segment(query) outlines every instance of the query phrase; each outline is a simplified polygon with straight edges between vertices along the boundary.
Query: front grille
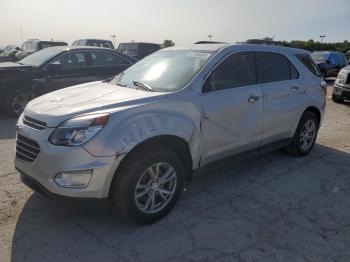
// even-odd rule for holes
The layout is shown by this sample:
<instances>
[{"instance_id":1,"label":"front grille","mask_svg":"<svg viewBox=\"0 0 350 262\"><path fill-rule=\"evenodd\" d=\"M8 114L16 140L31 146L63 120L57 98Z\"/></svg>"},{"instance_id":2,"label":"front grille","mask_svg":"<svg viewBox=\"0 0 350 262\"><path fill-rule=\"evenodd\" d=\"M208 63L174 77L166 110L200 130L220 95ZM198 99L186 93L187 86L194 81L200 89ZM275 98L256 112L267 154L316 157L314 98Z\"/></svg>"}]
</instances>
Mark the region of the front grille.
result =
<instances>
[{"instance_id":1,"label":"front grille","mask_svg":"<svg viewBox=\"0 0 350 262\"><path fill-rule=\"evenodd\" d=\"M27 125L28 126L38 130L42 130L46 128L47 126L47 124L46 123L29 117L25 116L23 118L23 124Z\"/></svg>"},{"instance_id":2,"label":"front grille","mask_svg":"<svg viewBox=\"0 0 350 262\"><path fill-rule=\"evenodd\" d=\"M36 158L40 151L40 147L39 146L36 142L21 135L17 134L16 147L16 157L22 160L30 162L33 162Z\"/></svg>"}]
</instances>

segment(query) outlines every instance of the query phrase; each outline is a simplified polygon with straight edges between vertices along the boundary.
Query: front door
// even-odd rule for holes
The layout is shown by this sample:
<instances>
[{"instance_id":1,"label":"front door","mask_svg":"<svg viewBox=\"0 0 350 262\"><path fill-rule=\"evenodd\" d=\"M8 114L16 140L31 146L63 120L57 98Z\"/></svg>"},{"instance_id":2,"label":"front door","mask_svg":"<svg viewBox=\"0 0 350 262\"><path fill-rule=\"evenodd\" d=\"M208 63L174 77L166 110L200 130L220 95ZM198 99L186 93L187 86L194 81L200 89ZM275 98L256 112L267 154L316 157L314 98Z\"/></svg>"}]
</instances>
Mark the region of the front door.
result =
<instances>
[{"instance_id":1,"label":"front door","mask_svg":"<svg viewBox=\"0 0 350 262\"><path fill-rule=\"evenodd\" d=\"M91 66L89 61L90 57L88 52L84 51L73 51L75 50L67 52L50 63L58 66L47 66L46 83L46 92L49 92L63 88L79 84L94 81L95 79L94 74L91 70Z\"/></svg>"},{"instance_id":2,"label":"front door","mask_svg":"<svg viewBox=\"0 0 350 262\"><path fill-rule=\"evenodd\" d=\"M203 144L202 151L202 158L201 162L203 165L231 155L258 148L262 138L263 118L263 91L261 87L257 85L255 62L255 56L253 52L238 52L229 56L213 70L205 82L203 90L202 101L204 119L202 125Z\"/></svg>"}]
</instances>

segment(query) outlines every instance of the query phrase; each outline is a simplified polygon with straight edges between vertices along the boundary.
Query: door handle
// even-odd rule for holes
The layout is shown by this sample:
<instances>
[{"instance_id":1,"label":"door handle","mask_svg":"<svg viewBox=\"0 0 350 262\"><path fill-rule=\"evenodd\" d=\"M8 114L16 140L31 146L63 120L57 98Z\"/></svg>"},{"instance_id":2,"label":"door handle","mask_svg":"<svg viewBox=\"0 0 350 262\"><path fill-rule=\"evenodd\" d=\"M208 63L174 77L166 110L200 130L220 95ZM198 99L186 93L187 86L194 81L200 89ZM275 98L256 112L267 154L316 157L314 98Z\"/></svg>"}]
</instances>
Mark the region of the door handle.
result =
<instances>
[{"instance_id":1,"label":"door handle","mask_svg":"<svg viewBox=\"0 0 350 262\"><path fill-rule=\"evenodd\" d=\"M256 102L261 98L257 96L253 96L253 95L249 97L248 100L249 103L254 103Z\"/></svg>"},{"instance_id":2,"label":"door handle","mask_svg":"<svg viewBox=\"0 0 350 262\"><path fill-rule=\"evenodd\" d=\"M293 86L291 89L292 92L297 92L299 89L299 87L297 86Z\"/></svg>"}]
</instances>

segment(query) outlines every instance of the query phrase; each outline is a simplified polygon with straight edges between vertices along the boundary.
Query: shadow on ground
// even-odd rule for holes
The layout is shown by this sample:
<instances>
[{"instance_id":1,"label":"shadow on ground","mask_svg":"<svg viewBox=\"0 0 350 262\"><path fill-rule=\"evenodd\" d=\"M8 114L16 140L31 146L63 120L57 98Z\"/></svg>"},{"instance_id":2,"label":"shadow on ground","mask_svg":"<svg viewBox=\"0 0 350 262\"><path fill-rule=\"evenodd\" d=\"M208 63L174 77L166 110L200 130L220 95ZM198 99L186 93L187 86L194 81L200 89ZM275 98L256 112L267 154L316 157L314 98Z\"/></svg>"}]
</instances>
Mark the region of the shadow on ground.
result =
<instances>
[{"instance_id":1,"label":"shadow on ground","mask_svg":"<svg viewBox=\"0 0 350 262\"><path fill-rule=\"evenodd\" d=\"M87 214L70 207L54 202L36 193L31 195L25 205L17 223L12 244L12 261L248 261L349 261L350 231L350 157L348 153L316 144L314 151L308 156L301 158L292 157L281 151L274 152L196 176L170 215L153 225L145 226L130 225L117 218L109 211L96 214Z\"/></svg>"},{"instance_id":2,"label":"shadow on ground","mask_svg":"<svg viewBox=\"0 0 350 262\"><path fill-rule=\"evenodd\" d=\"M1 114L0 115L0 139L10 139L15 138L16 126L17 118L11 117Z\"/></svg>"}]
</instances>

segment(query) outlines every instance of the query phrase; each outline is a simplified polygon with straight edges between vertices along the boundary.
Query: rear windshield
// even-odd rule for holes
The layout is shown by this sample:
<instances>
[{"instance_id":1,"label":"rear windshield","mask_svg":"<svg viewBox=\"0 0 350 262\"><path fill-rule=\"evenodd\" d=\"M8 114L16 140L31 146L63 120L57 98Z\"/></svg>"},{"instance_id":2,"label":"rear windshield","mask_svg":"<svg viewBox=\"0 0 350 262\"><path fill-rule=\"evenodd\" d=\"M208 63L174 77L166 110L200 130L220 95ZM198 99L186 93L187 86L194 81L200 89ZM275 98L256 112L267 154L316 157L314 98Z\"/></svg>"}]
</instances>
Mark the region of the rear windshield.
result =
<instances>
[{"instance_id":1,"label":"rear windshield","mask_svg":"<svg viewBox=\"0 0 350 262\"><path fill-rule=\"evenodd\" d=\"M329 53L321 52L315 52L311 54L311 56L313 60L314 61L318 63L321 62L321 63L325 63L327 61L330 54Z\"/></svg>"},{"instance_id":2,"label":"rear windshield","mask_svg":"<svg viewBox=\"0 0 350 262\"><path fill-rule=\"evenodd\" d=\"M310 72L317 76L321 76L321 74L317 66L313 61L311 58L311 56L306 54L296 54L295 56L301 61Z\"/></svg>"}]
</instances>

